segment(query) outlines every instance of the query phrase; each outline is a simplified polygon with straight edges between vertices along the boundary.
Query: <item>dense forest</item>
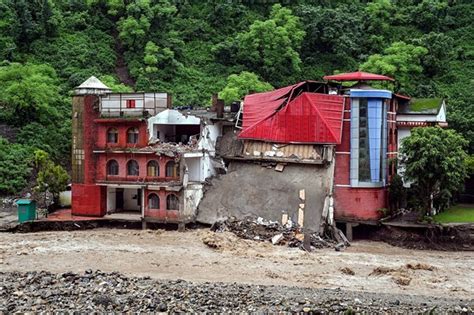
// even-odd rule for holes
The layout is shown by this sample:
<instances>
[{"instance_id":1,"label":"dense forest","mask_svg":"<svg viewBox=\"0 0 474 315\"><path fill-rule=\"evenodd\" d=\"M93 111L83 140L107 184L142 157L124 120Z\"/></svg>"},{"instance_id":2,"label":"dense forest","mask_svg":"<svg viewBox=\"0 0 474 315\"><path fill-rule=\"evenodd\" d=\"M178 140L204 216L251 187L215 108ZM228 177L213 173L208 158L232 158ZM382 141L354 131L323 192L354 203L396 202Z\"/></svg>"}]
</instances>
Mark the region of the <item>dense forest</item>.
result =
<instances>
[{"instance_id":1,"label":"dense forest","mask_svg":"<svg viewBox=\"0 0 474 315\"><path fill-rule=\"evenodd\" d=\"M323 75L359 69L392 76L397 80L395 90L416 97L442 97L447 100L449 125L469 140L468 153L474 153L474 2L470 0L420 0L336 1L324 0L302 1L204 1L128 0L0 0L0 194L16 194L27 185L33 170L34 152L38 149L45 151L51 159L67 168L70 157L70 126L71 90L93 74L116 91L166 91L172 93L175 105L207 106L211 95L219 91L226 102L240 97L249 90L264 90L304 80L320 80Z\"/></svg>"}]
</instances>

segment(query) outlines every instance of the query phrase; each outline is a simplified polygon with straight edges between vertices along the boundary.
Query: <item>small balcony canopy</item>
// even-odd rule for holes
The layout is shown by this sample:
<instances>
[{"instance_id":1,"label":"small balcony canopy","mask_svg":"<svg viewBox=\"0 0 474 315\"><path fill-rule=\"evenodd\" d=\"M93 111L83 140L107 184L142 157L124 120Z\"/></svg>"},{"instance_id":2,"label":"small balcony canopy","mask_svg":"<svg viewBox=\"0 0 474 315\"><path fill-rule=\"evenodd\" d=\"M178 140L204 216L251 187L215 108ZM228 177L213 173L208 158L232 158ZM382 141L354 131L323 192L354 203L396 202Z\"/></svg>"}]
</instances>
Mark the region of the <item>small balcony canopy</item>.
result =
<instances>
[{"instance_id":1,"label":"small balcony canopy","mask_svg":"<svg viewBox=\"0 0 474 315\"><path fill-rule=\"evenodd\" d=\"M330 80L333 81L396 81L392 78L387 76L359 71L355 72L347 73L343 73L335 75L324 76L323 78L328 81Z\"/></svg>"}]
</instances>

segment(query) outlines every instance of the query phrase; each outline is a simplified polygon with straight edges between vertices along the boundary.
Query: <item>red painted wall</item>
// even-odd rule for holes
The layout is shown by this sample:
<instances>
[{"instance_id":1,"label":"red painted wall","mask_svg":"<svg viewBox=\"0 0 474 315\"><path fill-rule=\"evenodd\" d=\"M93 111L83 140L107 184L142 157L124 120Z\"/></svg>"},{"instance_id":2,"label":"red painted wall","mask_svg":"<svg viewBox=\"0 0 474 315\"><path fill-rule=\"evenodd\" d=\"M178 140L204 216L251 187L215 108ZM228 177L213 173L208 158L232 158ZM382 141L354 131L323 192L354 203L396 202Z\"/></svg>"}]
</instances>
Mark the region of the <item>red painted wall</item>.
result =
<instances>
[{"instance_id":1,"label":"red painted wall","mask_svg":"<svg viewBox=\"0 0 474 315\"><path fill-rule=\"evenodd\" d=\"M181 201L181 193L165 191L165 189L161 189L159 190L145 190L145 217L149 217L161 219L166 220L175 220L179 219L179 209L171 210L166 210L166 199L169 194L175 194ZM160 199L160 209L149 209L149 195L154 193L158 195Z\"/></svg>"},{"instance_id":2,"label":"red painted wall","mask_svg":"<svg viewBox=\"0 0 474 315\"><path fill-rule=\"evenodd\" d=\"M97 125L94 123L94 119L98 118L99 114L94 105L98 102L98 97L94 95L90 95L82 97L84 109L82 119L83 127L84 172L84 183L74 183L71 190L72 198L72 215L97 216L101 216L105 215L106 209L106 191L105 187L95 186L96 164L96 157L93 152L95 146L97 131Z\"/></svg>"},{"instance_id":3,"label":"red painted wall","mask_svg":"<svg viewBox=\"0 0 474 315\"><path fill-rule=\"evenodd\" d=\"M386 188L362 188L340 187L335 187L335 192L334 196L335 202L335 219L342 219L367 220L376 220L381 217L377 210L381 208L385 208L387 203L387 197Z\"/></svg>"},{"instance_id":4,"label":"red painted wall","mask_svg":"<svg viewBox=\"0 0 474 315\"><path fill-rule=\"evenodd\" d=\"M149 137L148 134L147 124L145 120L133 119L128 120L124 119L99 119L94 122L97 126L97 139L95 145L96 149L115 148L127 148L134 147L138 148L147 146ZM127 131L134 127L139 128L138 143L134 144L127 143ZM107 143L107 131L111 128L116 128L118 132L118 143Z\"/></svg>"},{"instance_id":5,"label":"red painted wall","mask_svg":"<svg viewBox=\"0 0 474 315\"><path fill-rule=\"evenodd\" d=\"M350 184L350 114L350 98L346 98L344 118L342 134L342 143L336 146L335 168L334 181L335 186L334 193L335 219L338 220L350 219L355 220L376 220L381 217L377 210L381 208L387 207L387 195L386 188L356 188L348 187ZM388 120L394 119L390 114ZM394 127L389 123L389 129ZM390 148L387 149L390 153Z\"/></svg>"},{"instance_id":6,"label":"red painted wall","mask_svg":"<svg viewBox=\"0 0 474 315\"><path fill-rule=\"evenodd\" d=\"M72 184L72 215L89 216L104 216L106 213L106 202L107 192L105 186L98 186L94 184Z\"/></svg>"},{"instance_id":7,"label":"red painted wall","mask_svg":"<svg viewBox=\"0 0 474 315\"><path fill-rule=\"evenodd\" d=\"M174 159L166 156L158 156L153 153L146 154L130 153L98 153L97 170L97 181L131 181L135 182L138 181L142 182L149 181L164 181L179 180L179 177L166 177L166 164L170 161L174 161ZM147 163L153 160L157 161L159 164L159 177L151 177L147 176ZM113 159L119 163L119 175L117 176L107 175L107 170L106 166L108 161ZM139 168L139 176L131 176L127 175L127 162L133 159L138 162Z\"/></svg>"}]
</instances>

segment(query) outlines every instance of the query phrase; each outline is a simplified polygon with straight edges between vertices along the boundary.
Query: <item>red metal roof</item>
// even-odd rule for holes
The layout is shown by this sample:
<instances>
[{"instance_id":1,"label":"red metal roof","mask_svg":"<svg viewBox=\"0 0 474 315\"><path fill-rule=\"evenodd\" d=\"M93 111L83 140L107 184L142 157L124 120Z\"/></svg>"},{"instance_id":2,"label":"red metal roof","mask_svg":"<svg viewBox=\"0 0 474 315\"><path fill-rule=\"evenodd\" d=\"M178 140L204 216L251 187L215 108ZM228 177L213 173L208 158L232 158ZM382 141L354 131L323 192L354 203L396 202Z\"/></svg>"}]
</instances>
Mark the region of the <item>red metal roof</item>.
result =
<instances>
[{"instance_id":1,"label":"red metal roof","mask_svg":"<svg viewBox=\"0 0 474 315\"><path fill-rule=\"evenodd\" d=\"M255 94L246 97L244 101L243 129L238 137L242 139L250 139L280 143L303 143L340 144L343 117L344 97L337 95L303 92L279 110L280 106L290 97L294 89L306 83L302 82L298 84L284 88L271 92ZM283 98L275 100L278 95Z\"/></svg>"},{"instance_id":2,"label":"red metal roof","mask_svg":"<svg viewBox=\"0 0 474 315\"><path fill-rule=\"evenodd\" d=\"M335 75L324 76L323 78L326 80L341 81L378 81L396 81L392 78L387 76L359 71L355 72L349 73L343 73Z\"/></svg>"}]
</instances>

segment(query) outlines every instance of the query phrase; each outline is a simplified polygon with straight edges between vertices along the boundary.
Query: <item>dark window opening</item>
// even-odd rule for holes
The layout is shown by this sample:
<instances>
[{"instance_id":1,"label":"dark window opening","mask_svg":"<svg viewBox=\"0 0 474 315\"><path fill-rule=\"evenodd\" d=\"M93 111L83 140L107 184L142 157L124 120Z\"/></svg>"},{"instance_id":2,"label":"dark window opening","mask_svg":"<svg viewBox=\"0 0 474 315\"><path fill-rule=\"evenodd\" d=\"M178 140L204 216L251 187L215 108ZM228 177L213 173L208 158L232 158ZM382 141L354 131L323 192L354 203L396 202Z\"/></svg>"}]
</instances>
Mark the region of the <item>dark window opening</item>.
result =
<instances>
[{"instance_id":1,"label":"dark window opening","mask_svg":"<svg viewBox=\"0 0 474 315\"><path fill-rule=\"evenodd\" d=\"M116 128L109 128L107 132L107 143L117 143L118 141L118 132Z\"/></svg>"},{"instance_id":2,"label":"dark window opening","mask_svg":"<svg viewBox=\"0 0 474 315\"><path fill-rule=\"evenodd\" d=\"M138 128L135 127L133 128L128 129L127 134L127 143L131 144L135 144L138 143L138 138L139 132Z\"/></svg>"},{"instance_id":3,"label":"dark window opening","mask_svg":"<svg viewBox=\"0 0 474 315\"><path fill-rule=\"evenodd\" d=\"M117 161L115 160L109 160L107 164L107 175L119 175L119 166Z\"/></svg>"},{"instance_id":4,"label":"dark window opening","mask_svg":"<svg viewBox=\"0 0 474 315\"><path fill-rule=\"evenodd\" d=\"M160 198L154 193L153 193L148 196L148 204L150 209L160 209Z\"/></svg>"},{"instance_id":5,"label":"dark window opening","mask_svg":"<svg viewBox=\"0 0 474 315\"><path fill-rule=\"evenodd\" d=\"M127 164L127 175L132 176L138 176L139 174L139 167L138 163L134 160L130 160Z\"/></svg>"},{"instance_id":6,"label":"dark window opening","mask_svg":"<svg viewBox=\"0 0 474 315\"><path fill-rule=\"evenodd\" d=\"M370 165L369 150L368 127L368 121L367 99L361 97L359 100L359 181L365 182L370 180Z\"/></svg>"},{"instance_id":7,"label":"dark window opening","mask_svg":"<svg viewBox=\"0 0 474 315\"><path fill-rule=\"evenodd\" d=\"M177 196L173 194L169 194L167 197L167 210L179 210L179 200Z\"/></svg>"}]
</instances>

